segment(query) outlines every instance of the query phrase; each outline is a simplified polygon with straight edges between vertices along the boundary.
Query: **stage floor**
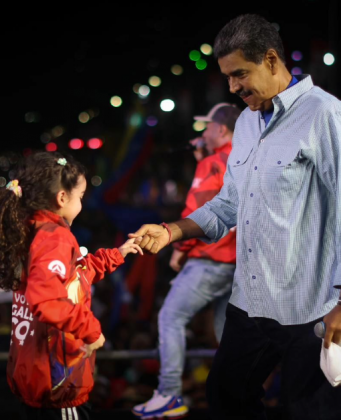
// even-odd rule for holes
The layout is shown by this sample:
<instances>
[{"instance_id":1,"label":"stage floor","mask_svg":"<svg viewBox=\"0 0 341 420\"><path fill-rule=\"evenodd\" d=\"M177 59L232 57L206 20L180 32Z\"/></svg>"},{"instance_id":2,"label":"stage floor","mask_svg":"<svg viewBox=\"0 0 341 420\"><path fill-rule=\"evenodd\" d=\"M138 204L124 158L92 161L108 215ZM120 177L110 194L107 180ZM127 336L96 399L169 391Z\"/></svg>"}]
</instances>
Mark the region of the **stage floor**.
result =
<instances>
[{"instance_id":1,"label":"stage floor","mask_svg":"<svg viewBox=\"0 0 341 420\"><path fill-rule=\"evenodd\" d=\"M102 410L100 411L94 411L92 415L91 420L132 420L136 419L129 410ZM186 420L210 420L210 418L207 410L199 409L192 409L186 417ZM10 411L2 408L1 413L1 418L8 420L20 420L18 413L12 410ZM280 409L268 409L267 412L268 420L280 420L281 416Z\"/></svg>"}]
</instances>

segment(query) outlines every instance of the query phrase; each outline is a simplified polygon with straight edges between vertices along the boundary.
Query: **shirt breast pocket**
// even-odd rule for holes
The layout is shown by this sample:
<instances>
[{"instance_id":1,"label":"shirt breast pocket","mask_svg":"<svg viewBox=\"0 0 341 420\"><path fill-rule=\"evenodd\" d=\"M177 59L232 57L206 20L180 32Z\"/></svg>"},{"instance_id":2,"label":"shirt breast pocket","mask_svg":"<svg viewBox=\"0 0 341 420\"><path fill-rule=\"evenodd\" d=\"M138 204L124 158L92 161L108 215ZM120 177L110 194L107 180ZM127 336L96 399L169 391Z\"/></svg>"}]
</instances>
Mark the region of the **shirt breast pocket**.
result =
<instances>
[{"instance_id":1,"label":"shirt breast pocket","mask_svg":"<svg viewBox=\"0 0 341 420\"><path fill-rule=\"evenodd\" d=\"M250 158L253 148L247 147L235 147L232 151L228 160L228 163L233 176L234 181L238 185L242 184L245 179L247 169L249 165Z\"/></svg>"},{"instance_id":2,"label":"shirt breast pocket","mask_svg":"<svg viewBox=\"0 0 341 420\"><path fill-rule=\"evenodd\" d=\"M297 192L300 190L306 171L306 167L307 159L302 156L301 150L296 147L291 148L279 146L270 147L266 156L264 165L261 176L261 185L264 192Z\"/></svg>"}]
</instances>

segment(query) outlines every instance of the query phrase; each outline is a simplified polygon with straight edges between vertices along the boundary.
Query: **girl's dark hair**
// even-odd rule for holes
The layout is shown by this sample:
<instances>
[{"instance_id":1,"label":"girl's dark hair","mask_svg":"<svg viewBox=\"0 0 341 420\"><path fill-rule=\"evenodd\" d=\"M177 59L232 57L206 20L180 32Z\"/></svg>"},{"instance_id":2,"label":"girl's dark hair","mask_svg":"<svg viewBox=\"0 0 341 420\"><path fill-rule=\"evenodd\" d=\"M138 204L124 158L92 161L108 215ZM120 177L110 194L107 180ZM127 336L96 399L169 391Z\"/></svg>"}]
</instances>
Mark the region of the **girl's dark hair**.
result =
<instances>
[{"instance_id":1,"label":"girl's dark hair","mask_svg":"<svg viewBox=\"0 0 341 420\"><path fill-rule=\"evenodd\" d=\"M263 17L255 14L241 15L227 23L218 34L215 40L214 47L214 54L216 59L222 58L237 50L241 50L246 60L257 64L261 64L267 51L272 48L276 51L280 59L285 63L285 57L283 43L275 27Z\"/></svg>"},{"instance_id":2,"label":"girl's dark hair","mask_svg":"<svg viewBox=\"0 0 341 420\"><path fill-rule=\"evenodd\" d=\"M62 189L69 193L77 186L80 176L86 174L85 167L68 155L64 155L57 152L36 152L20 161L14 171L14 179L18 179L22 192L22 197L18 197L14 192L6 188L0 188L0 288L7 290L17 290L20 285L21 266L27 258L32 234L27 220L38 210L49 210L53 211L56 207L56 195ZM66 159L65 166L59 164L58 159Z\"/></svg>"}]
</instances>

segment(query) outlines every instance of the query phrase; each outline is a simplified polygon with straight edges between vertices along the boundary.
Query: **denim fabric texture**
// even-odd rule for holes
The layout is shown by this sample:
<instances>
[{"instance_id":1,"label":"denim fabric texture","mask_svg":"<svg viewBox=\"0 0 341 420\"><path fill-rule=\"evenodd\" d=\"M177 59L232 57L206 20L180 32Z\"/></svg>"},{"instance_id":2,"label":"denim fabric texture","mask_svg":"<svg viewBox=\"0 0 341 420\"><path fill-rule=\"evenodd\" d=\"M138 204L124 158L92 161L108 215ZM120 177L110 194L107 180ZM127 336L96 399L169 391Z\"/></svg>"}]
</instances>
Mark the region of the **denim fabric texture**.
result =
<instances>
[{"instance_id":1,"label":"denim fabric texture","mask_svg":"<svg viewBox=\"0 0 341 420\"><path fill-rule=\"evenodd\" d=\"M174 280L160 312L158 317L159 349L161 366L159 378L159 392L165 395L182 395L182 375L184 367L186 343L185 334L185 327L194 315L212 301L215 300L215 333L219 342L224 328L226 307L231 293L235 265L215 262L207 259L189 259Z\"/></svg>"}]
</instances>

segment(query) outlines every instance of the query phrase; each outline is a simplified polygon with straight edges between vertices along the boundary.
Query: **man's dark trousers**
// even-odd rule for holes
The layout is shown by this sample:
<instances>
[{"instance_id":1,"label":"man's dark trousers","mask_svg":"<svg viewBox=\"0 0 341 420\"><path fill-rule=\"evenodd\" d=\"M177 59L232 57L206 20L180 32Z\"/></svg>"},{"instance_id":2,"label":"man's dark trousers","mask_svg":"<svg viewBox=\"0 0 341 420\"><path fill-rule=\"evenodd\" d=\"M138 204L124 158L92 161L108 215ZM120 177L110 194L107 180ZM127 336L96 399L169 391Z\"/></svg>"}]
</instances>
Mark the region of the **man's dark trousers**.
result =
<instances>
[{"instance_id":1,"label":"man's dark trousers","mask_svg":"<svg viewBox=\"0 0 341 420\"><path fill-rule=\"evenodd\" d=\"M281 362L281 402L283 406L283 419L298 420L341 420L341 387L332 387L325 377L319 366L321 347L321 340L314 335L314 326L320 319L314 321L307 324L283 326L274 320L266 318L249 318L246 312L228 303L226 314L226 321L223 335L212 366L207 382L207 396L212 420L262 420L267 418L261 400L264 395L263 384L269 375L277 365Z\"/></svg>"}]
</instances>

